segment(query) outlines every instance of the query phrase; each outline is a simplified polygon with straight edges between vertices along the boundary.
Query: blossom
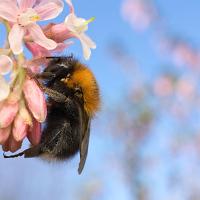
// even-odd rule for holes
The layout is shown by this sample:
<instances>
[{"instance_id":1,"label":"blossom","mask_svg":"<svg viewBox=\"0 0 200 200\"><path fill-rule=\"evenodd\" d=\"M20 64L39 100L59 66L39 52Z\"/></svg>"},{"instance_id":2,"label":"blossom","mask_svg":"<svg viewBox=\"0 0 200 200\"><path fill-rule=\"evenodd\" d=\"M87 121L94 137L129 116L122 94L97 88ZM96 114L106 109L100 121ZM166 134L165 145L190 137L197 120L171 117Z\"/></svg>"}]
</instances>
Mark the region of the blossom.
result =
<instances>
[{"instance_id":1,"label":"blossom","mask_svg":"<svg viewBox=\"0 0 200 200\"><path fill-rule=\"evenodd\" d=\"M96 48L96 44L85 34L85 30L86 32L88 28L88 24L94 20L94 18L92 18L88 20L86 20L82 18L77 17L74 13L70 13L66 18L65 20L65 24L66 26L73 35L79 39L82 45L83 51L84 56L87 61L90 58L91 52L90 48L94 49Z\"/></svg>"},{"instance_id":2,"label":"blossom","mask_svg":"<svg viewBox=\"0 0 200 200\"><path fill-rule=\"evenodd\" d=\"M94 20L94 18L92 18L88 20L86 20L82 18L77 17L74 12L74 8L72 3L71 0L66 0L66 3L69 5L70 9L70 14L66 17L65 22L65 24L69 30L73 35L79 39L82 45L84 56L86 60L90 58L91 52L91 48L94 49L96 48L96 44L84 33L88 30L88 24Z\"/></svg>"},{"instance_id":3,"label":"blossom","mask_svg":"<svg viewBox=\"0 0 200 200\"><path fill-rule=\"evenodd\" d=\"M44 34L40 26L35 23L38 21L42 21L51 19L57 17L63 9L63 2L60 0L54 0L46 1L46 0L39 2L35 0L19 0L17 5L17 1L11 0L7 0L0 3L0 17L8 21L13 24L10 32L8 37L9 41L10 47L15 54L20 54L23 50L22 44L25 34L29 33L33 41L43 47L49 50L55 49L57 45L55 41L47 38Z\"/></svg>"},{"instance_id":4,"label":"blossom","mask_svg":"<svg viewBox=\"0 0 200 200\"><path fill-rule=\"evenodd\" d=\"M30 126L28 130L27 136L29 140L32 145L36 145L39 144L41 137L41 123L40 123L34 119L33 120L33 126Z\"/></svg>"},{"instance_id":5,"label":"blossom","mask_svg":"<svg viewBox=\"0 0 200 200\"><path fill-rule=\"evenodd\" d=\"M5 128L9 126L13 121L18 111L19 106L17 101L16 103L13 103L15 104L6 101L1 105L0 112L0 128Z\"/></svg>"},{"instance_id":6,"label":"blossom","mask_svg":"<svg viewBox=\"0 0 200 200\"><path fill-rule=\"evenodd\" d=\"M88 20L86 20L82 18L77 17L74 12L74 8L72 4L71 0L66 0L66 1L70 7L70 13L65 19L64 23L56 24L50 24L45 27L44 28L43 30L46 36L60 43L65 41L67 39L72 38L74 37L79 39L82 45L84 57L87 61L90 57L91 53L91 49L95 49L96 48L96 44L84 33L88 30L88 24L94 20L94 18L92 18Z\"/></svg>"},{"instance_id":7,"label":"blossom","mask_svg":"<svg viewBox=\"0 0 200 200\"><path fill-rule=\"evenodd\" d=\"M27 125L25 121L20 114L16 114L18 115L16 116L13 124L13 129L12 134L13 132L13 137L17 142L21 141L26 137L27 133L28 123Z\"/></svg>"},{"instance_id":8,"label":"blossom","mask_svg":"<svg viewBox=\"0 0 200 200\"><path fill-rule=\"evenodd\" d=\"M36 83L33 79L26 79L23 87L23 91L29 108L33 115L36 120L40 122L44 122L45 119L47 114L47 109L44 95L42 91L40 89Z\"/></svg>"}]
</instances>

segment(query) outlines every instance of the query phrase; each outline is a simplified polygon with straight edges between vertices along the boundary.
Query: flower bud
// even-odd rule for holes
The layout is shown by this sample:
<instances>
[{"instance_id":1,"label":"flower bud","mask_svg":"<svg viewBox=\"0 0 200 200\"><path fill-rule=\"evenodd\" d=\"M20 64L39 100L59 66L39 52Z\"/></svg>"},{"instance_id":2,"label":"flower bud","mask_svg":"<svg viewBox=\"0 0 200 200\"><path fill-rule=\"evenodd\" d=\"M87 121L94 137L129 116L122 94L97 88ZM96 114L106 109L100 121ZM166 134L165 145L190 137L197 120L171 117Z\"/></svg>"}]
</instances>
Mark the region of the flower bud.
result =
<instances>
[{"instance_id":1,"label":"flower bud","mask_svg":"<svg viewBox=\"0 0 200 200\"><path fill-rule=\"evenodd\" d=\"M8 152L6 151L11 151L13 153L19 149L21 148L22 142L20 142L22 141L18 142L14 139L12 135L10 135L10 136L4 145L3 146L2 145L3 151Z\"/></svg>"},{"instance_id":2,"label":"flower bud","mask_svg":"<svg viewBox=\"0 0 200 200\"><path fill-rule=\"evenodd\" d=\"M0 113L0 128L5 128L9 126L13 121L18 111L18 102L17 102L13 104L7 102L6 101L2 107L1 106Z\"/></svg>"},{"instance_id":3,"label":"flower bud","mask_svg":"<svg viewBox=\"0 0 200 200\"><path fill-rule=\"evenodd\" d=\"M2 145L8 140L10 133L11 128L9 125L9 127L1 129L0 130L0 144Z\"/></svg>"},{"instance_id":4,"label":"flower bud","mask_svg":"<svg viewBox=\"0 0 200 200\"><path fill-rule=\"evenodd\" d=\"M28 106L34 117L38 122L42 122L45 120L47 113L47 109L44 95L42 91L40 89L36 83L33 79L26 79L25 83L24 84L23 90Z\"/></svg>"},{"instance_id":5,"label":"flower bud","mask_svg":"<svg viewBox=\"0 0 200 200\"><path fill-rule=\"evenodd\" d=\"M34 120L33 121L33 126L31 127L29 127L27 136L29 140L32 145L36 145L40 143L41 137L41 125L38 121Z\"/></svg>"},{"instance_id":6,"label":"flower bud","mask_svg":"<svg viewBox=\"0 0 200 200\"><path fill-rule=\"evenodd\" d=\"M30 114L26 108L25 106L24 106L20 108L19 113L20 117L24 120L25 124L30 125L28 126L32 126L32 118Z\"/></svg>"},{"instance_id":7,"label":"flower bud","mask_svg":"<svg viewBox=\"0 0 200 200\"><path fill-rule=\"evenodd\" d=\"M26 136L27 134L27 130L28 126L25 122L23 118L22 118L20 114L18 114L15 119L14 122L13 128L12 132L14 140L18 142L23 140Z\"/></svg>"}]
</instances>

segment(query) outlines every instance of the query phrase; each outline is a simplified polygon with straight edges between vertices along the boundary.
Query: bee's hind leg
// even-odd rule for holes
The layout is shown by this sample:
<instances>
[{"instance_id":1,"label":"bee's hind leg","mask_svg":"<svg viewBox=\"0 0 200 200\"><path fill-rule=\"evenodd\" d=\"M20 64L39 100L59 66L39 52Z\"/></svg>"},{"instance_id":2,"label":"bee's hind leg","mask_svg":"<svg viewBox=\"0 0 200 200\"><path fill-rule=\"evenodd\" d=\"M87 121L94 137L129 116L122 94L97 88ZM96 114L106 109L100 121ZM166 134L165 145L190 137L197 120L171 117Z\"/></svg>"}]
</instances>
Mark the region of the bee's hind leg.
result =
<instances>
[{"instance_id":1,"label":"bee's hind leg","mask_svg":"<svg viewBox=\"0 0 200 200\"><path fill-rule=\"evenodd\" d=\"M21 156L25 155L23 156L26 158L36 157L38 156L42 153L41 150L40 145L36 145L38 146L35 146L25 150L24 151L17 154L14 154L9 156L5 155L5 153L3 154L4 158L13 158Z\"/></svg>"}]
</instances>

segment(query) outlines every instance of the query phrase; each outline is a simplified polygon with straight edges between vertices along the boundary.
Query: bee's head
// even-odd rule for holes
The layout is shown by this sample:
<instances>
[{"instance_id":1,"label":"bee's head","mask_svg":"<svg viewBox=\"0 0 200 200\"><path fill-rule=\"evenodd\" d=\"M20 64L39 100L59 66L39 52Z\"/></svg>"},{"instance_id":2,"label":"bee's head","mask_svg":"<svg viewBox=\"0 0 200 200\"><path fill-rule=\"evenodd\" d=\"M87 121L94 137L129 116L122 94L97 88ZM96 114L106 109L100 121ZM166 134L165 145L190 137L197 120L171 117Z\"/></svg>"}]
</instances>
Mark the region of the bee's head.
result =
<instances>
[{"instance_id":1,"label":"bee's head","mask_svg":"<svg viewBox=\"0 0 200 200\"><path fill-rule=\"evenodd\" d=\"M48 72L54 73L55 75L56 82L58 81L64 83L65 87L73 92L74 97L79 99L83 102L85 111L86 111L89 116L93 116L99 109L100 105L100 100L99 89L95 78L93 74L89 68L82 64L77 60L72 57L74 56L70 56L68 57L59 57L52 59L49 64L45 71Z\"/></svg>"},{"instance_id":2,"label":"bee's head","mask_svg":"<svg viewBox=\"0 0 200 200\"><path fill-rule=\"evenodd\" d=\"M76 62L76 60L72 57L74 56L69 56L65 57L47 57L50 61L47 67L47 68L43 71L46 72L54 74L55 77L53 79L54 81L60 79L64 78L68 76L72 73L74 66Z\"/></svg>"}]
</instances>

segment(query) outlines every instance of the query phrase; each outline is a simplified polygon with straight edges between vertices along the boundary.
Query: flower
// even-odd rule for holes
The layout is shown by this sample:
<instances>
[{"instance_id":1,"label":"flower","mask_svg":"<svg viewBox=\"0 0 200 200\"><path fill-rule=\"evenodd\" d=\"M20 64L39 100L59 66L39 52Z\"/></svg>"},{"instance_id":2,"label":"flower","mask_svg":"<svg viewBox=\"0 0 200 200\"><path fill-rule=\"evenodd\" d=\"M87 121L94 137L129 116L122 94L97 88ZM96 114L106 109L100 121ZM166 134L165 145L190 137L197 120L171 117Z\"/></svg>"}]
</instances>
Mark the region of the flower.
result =
<instances>
[{"instance_id":1,"label":"flower","mask_svg":"<svg viewBox=\"0 0 200 200\"><path fill-rule=\"evenodd\" d=\"M36 83L33 79L26 79L24 83L23 90L29 109L32 113L35 119L39 122L44 122L45 118L46 120L47 110L45 98L43 93L40 89Z\"/></svg>"},{"instance_id":2,"label":"flower","mask_svg":"<svg viewBox=\"0 0 200 200\"><path fill-rule=\"evenodd\" d=\"M82 44L83 52L85 59L87 60L90 58L91 52L90 48L94 49L96 48L96 44L85 34L85 30L86 32L88 28L88 24L94 20L94 18L92 18L88 20L86 20L82 18L77 17L74 12L74 8L72 3L71 0L66 0L66 3L69 5L70 9L70 14L66 17L65 22L65 24L71 33L80 40L81 44Z\"/></svg>"},{"instance_id":3,"label":"flower","mask_svg":"<svg viewBox=\"0 0 200 200\"><path fill-rule=\"evenodd\" d=\"M37 121L34 119L33 120L33 126L29 127L28 131L27 135L28 134L27 136L29 140L32 145L36 145L39 144L41 137L41 124Z\"/></svg>"},{"instance_id":4,"label":"flower","mask_svg":"<svg viewBox=\"0 0 200 200\"><path fill-rule=\"evenodd\" d=\"M8 37L10 46L14 54L20 54L23 50L22 44L24 36L29 33L33 41L43 47L49 50L55 49L57 45L56 42L46 37L43 32L39 25L36 24L37 21L42 21L51 19L57 17L63 9L63 2L60 0L39 1L33 0L20 0L16 1L12 0L6 0L0 3L0 17L4 19L9 21L13 25L10 32Z\"/></svg>"},{"instance_id":5,"label":"flower","mask_svg":"<svg viewBox=\"0 0 200 200\"><path fill-rule=\"evenodd\" d=\"M83 51L84 56L87 61L90 58L91 52L90 48L94 49L96 48L96 44L85 34L85 30L86 32L88 28L88 24L94 20L94 18L92 18L88 20L86 20L82 18L78 18L74 13L70 13L66 18L65 20L65 24L66 26L73 35L79 39L82 45Z\"/></svg>"},{"instance_id":6,"label":"flower","mask_svg":"<svg viewBox=\"0 0 200 200\"><path fill-rule=\"evenodd\" d=\"M13 138L18 142L22 141L26 136L27 134L28 124L24 121L23 117L19 114L16 115L18 116L16 116L13 124L13 128L12 132L13 134Z\"/></svg>"},{"instance_id":7,"label":"flower","mask_svg":"<svg viewBox=\"0 0 200 200\"><path fill-rule=\"evenodd\" d=\"M1 105L0 112L0 117L1 115L0 122L0 128L5 128L9 126L13 121L18 111L19 107L18 102L15 103L11 103L6 101Z\"/></svg>"},{"instance_id":8,"label":"flower","mask_svg":"<svg viewBox=\"0 0 200 200\"><path fill-rule=\"evenodd\" d=\"M66 0L66 1L70 7L70 13L65 19L64 23L56 24L50 24L45 27L44 28L43 30L46 36L50 38L59 43L63 42L67 39L74 37L79 39L82 45L84 57L87 61L90 57L91 53L91 48L94 49L96 48L96 44L84 33L86 32L88 28L88 24L94 20L94 18L92 18L88 20L86 20L82 18L77 17L74 12L74 8L72 4L71 0Z\"/></svg>"}]
</instances>

